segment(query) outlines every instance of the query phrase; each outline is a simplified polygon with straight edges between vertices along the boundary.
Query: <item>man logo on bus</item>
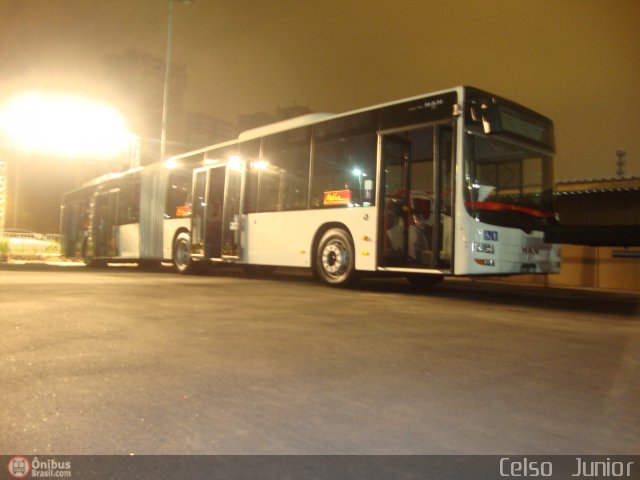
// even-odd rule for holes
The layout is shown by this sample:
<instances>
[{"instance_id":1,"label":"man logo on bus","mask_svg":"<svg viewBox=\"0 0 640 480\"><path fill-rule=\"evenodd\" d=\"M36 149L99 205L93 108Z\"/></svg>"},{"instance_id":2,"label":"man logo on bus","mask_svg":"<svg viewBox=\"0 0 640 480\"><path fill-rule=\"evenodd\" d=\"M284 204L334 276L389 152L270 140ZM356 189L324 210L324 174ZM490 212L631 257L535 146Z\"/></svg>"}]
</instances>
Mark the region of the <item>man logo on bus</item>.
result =
<instances>
[{"instance_id":1,"label":"man logo on bus","mask_svg":"<svg viewBox=\"0 0 640 480\"><path fill-rule=\"evenodd\" d=\"M24 478L30 473L31 467L28 459L24 457L20 456L13 456L9 461L7 466L9 474L14 478Z\"/></svg>"},{"instance_id":2,"label":"man logo on bus","mask_svg":"<svg viewBox=\"0 0 640 480\"><path fill-rule=\"evenodd\" d=\"M427 101L423 104L427 108L431 108L429 109L434 110L439 106L444 105L444 100L442 99L435 99L437 100Z\"/></svg>"}]
</instances>

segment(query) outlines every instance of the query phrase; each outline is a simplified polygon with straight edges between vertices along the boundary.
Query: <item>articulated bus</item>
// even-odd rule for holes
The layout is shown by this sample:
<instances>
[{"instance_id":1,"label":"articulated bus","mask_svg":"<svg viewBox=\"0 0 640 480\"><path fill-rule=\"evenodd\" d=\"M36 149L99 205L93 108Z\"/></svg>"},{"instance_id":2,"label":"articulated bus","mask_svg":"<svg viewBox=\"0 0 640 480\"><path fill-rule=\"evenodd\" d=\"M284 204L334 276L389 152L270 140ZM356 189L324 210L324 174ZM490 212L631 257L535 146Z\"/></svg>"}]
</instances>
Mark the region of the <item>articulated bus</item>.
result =
<instances>
[{"instance_id":1,"label":"articulated bus","mask_svg":"<svg viewBox=\"0 0 640 480\"><path fill-rule=\"evenodd\" d=\"M346 287L361 275L380 273L406 276L413 283L428 285L450 275L493 275L559 272L559 247L544 242L544 230L555 222L552 206L552 181L554 141L552 121L514 102L474 88L460 87L340 114L313 114L246 131L235 140L172 157L168 161L98 179L64 196L62 222L64 250L67 257L82 257L89 266L121 261L148 263L172 261L179 272L186 274L202 263L231 262L251 268L306 267L327 284Z\"/></svg>"}]
</instances>

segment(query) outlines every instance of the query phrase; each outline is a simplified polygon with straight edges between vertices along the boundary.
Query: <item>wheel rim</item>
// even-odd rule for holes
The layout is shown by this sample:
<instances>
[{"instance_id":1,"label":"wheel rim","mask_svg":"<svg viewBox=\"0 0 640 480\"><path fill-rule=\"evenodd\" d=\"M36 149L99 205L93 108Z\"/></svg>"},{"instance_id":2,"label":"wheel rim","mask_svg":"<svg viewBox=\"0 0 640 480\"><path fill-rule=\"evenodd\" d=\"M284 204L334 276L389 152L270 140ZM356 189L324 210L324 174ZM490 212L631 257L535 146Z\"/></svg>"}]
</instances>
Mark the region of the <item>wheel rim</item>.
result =
<instances>
[{"instance_id":1,"label":"wheel rim","mask_svg":"<svg viewBox=\"0 0 640 480\"><path fill-rule=\"evenodd\" d=\"M322 263L323 271L330 277L335 279L345 275L349 265L349 253L345 244L338 240L332 240L325 245L322 252Z\"/></svg>"},{"instance_id":2,"label":"wheel rim","mask_svg":"<svg viewBox=\"0 0 640 480\"><path fill-rule=\"evenodd\" d=\"M188 245L184 241L180 241L176 247L175 260L176 265L179 269L183 269L188 265L189 257Z\"/></svg>"}]
</instances>

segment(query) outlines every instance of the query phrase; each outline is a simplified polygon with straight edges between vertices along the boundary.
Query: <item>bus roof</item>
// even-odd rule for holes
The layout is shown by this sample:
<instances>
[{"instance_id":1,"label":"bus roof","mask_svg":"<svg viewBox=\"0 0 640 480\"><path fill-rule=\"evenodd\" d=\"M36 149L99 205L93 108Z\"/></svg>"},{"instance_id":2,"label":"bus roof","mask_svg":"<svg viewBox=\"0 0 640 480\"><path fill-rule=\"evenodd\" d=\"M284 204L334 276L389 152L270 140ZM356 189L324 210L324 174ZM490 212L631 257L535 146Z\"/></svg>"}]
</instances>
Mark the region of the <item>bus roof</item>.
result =
<instances>
[{"instance_id":1,"label":"bus roof","mask_svg":"<svg viewBox=\"0 0 640 480\"><path fill-rule=\"evenodd\" d=\"M311 113L305 115L258 127L241 132L238 136L238 140L246 140L260 137L286 130L297 128L313 124L336 116L335 114L329 113Z\"/></svg>"},{"instance_id":2,"label":"bus roof","mask_svg":"<svg viewBox=\"0 0 640 480\"><path fill-rule=\"evenodd\" d=\"M233 139L222 143L211 145L198 149L182 153L171 157L173 159L177 159L187 157L195 154L204 153L212 149L235 144L242 141L253 139L299 127L306 126L322 122L330 119L334 119L394 105L412 101L427 97L440 95L456 91L461 92L467 87L460 86L433 92L425 93L410 97L370 106L337 114L325 113L314 113L270 124L241 132L237 139Z\"/></svg>"}]
</instances>

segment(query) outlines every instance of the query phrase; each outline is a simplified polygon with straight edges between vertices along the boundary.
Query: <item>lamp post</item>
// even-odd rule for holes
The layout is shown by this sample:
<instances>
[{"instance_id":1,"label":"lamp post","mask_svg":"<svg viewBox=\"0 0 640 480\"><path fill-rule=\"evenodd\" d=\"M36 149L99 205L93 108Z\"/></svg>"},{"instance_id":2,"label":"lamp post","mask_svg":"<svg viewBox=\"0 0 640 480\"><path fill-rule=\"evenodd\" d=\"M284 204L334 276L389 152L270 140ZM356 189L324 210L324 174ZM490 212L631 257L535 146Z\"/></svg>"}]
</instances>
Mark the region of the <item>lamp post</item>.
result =
<instances>
[{"instance_id":1,"label":"lamp post","mask_svg":"<svg viewBox=\"0 0 640 480\"><path fill-rule=\"evenodd\" d=\"M6 164L4 158L0 158L0 237L2 237L4 233L5 225L5 221L6 217L5 214L6 184ZM2 153L2 149L0 149L0 153ZM1 251L0 255L2 255Z\"/></svg>"},{"instance_id":2,"label":"lamp post","mask_svg":"<svg viewBox=\"0 0 640 480\"><path fill-rule=\"evenodd\" d=\"M172 27L173 5L174 2L189 4L193 3L193 0L168 0L168 16L167 37L165 57L165 66L164 77L163 96L162 119L160 143L160 161L163 162L166 160L166 140L167 128L168 106L169 94L170 72L172 41Z\"/></svg>"},{"instance_id":3,"label":"lamp post","mask_svg":"<svg viewBox=\"0 0 640 480\"><path fill-rule=\"evenodd\" d=\"M173 2L190 4L193 0L168 0L168 14L164 79L162 113L162 120L160 136L160 168L154 173L153 187L156 192L162 192L164 182L168 173L168 169L163 167L166 161L166 148L167 126L171 65L172 31ZM140 229L141 258L148 262L155 262L157 258L162 258L162 237L164 206L164 200L152 203L147 208L141 209L140 218L142 224L144 219L148 228Z\"/></svg>"},{"instance_id":4,"label":"lamp post","mask_svg":"<svg viewBox=\"0 0 640 480\"><path fill-rule=\"evenodd\" d=\"M17 156L14 163L15 165L13 189L13 229L17 228L18 222L19 208L18 210L20 190L19 192L20 174L20 167L21 159Z\"/></svg>"}]
</instances>

